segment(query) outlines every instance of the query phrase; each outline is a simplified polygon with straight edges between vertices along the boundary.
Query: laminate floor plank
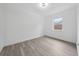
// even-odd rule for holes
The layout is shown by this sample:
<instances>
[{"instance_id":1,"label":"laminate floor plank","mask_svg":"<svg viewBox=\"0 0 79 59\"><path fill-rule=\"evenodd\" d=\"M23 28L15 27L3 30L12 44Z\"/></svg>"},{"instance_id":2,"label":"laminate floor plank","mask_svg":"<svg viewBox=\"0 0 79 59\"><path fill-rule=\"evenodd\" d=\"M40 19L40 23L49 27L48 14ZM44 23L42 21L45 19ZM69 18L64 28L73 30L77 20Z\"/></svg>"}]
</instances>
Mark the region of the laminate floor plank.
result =
<instances>
[{"instance_id":1,"label":"laminate floor plank","mask_svg":"<svg viewBox=\"0 0 79 59\"><path fill-rule=\"evenodd\" d=\"M2 52L0 54L2 56L77 56L77 49L76 44L74 44L67 42L59 40L46 37L40 37L32 40L30 40L20 43L9 46L3 48Z\"/></svg>"}]
</instances>

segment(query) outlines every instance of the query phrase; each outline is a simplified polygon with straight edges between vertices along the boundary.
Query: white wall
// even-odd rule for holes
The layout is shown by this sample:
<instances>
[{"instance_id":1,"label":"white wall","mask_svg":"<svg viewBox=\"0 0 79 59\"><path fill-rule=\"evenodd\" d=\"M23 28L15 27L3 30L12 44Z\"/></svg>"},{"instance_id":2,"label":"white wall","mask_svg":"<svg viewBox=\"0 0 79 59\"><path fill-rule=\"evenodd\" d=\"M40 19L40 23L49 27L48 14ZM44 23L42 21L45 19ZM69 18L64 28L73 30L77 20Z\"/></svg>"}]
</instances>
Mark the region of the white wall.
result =
<instances>
[{"instance_id":1,"label":"white wall","mask_svg":"<svg viewBox=\"0 0 79 59\"><path fill-rule=\"evenodd\" d=\"M79 4L77 4L77 42L79 45Z\"/></svg>"},{"instance_id":2,"label":"white wall","mask_svg":"<svg viewBox=\"0 0 79 59\"><path fill-rule=\"evenodd\" d=\"M73 43L76 43L77 38L76 37L77 36L76 31L77 29L76 29L76 7L74 6L75 7L67 8L67 9L63 10L62 9L60 10L59 8L58 11L56 11L57 13L53 13L45 16L45 22L47 22L45 23L45 30L44 30L45 32L44 33L45 33L45 35L51 36L52 37L58 38L66 41L73 42ZM52 28L52 21L55 17L63 17L63 20L64 22L63 22L63 31L53 31L53 28ZM64 9L64 6L63 9ZM62 10L62 11L61 11Z\"/></svg>"},{"instance_id":3,"label":"white wall","mask_svg":"<svg viewBox=\"0 0 79 59\"><path fill-rule=\"evenodd\" d=\"M5 4L6 12L6 21L7 19L6 24L6 40L5 45L8 45L18 43L26 40L33 39L35 38L43 35L42 30L43 32L43 27L42 29L43 25L43 20L41 16L34 11L33 10L32 5L34 4Z\"/></svg>"},{"instance_id":4,"label":"white wall","mask_svg":"<svg viewBox=\"0 0 79 59\"><path fill-rule=\"evenodd\" d=\"M79 4L77 4L77 44L78 56L79 54Z\"/></svg>"}]
</instances>

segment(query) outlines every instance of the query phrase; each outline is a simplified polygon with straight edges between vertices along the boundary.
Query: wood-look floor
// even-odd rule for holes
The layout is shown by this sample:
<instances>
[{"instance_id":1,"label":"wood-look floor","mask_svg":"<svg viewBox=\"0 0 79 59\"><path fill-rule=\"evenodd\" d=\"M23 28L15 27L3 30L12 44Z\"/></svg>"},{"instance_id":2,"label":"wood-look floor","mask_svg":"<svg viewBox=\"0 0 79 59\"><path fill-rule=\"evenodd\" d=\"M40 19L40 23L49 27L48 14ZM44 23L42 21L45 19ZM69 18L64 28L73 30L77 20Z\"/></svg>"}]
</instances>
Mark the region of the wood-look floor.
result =
<instances>
[{"instance_id":1,"label":"wood-look floor","mask_svg":"<svg viewBox=\"0 0 79 59\"><path fill-rule=\"evenodd\" d=\"M75 44L69 43L62 41L53 39L46 37L41 37L39 38L38 38L24 42L9 46L3 48L2 52L0 54L2 56L77 56L77 49Z\"/></svg>"}]
</instances>

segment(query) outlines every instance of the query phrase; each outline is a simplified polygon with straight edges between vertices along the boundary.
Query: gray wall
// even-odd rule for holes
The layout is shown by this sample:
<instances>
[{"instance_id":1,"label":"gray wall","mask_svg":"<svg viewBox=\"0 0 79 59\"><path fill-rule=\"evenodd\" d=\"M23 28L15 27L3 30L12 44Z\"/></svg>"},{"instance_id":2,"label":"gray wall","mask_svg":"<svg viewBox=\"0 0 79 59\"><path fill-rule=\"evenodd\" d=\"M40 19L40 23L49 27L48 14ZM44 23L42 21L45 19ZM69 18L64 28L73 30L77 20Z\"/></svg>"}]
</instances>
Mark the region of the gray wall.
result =
<instances>
[{"instance_id":1,"label":"gray wall","mask_svg":"<svg viewBox=\"0 0 79 59\"><path fill-rule=\"evenodd\" d=\"M75 7L71 7L66 9L62 11L59 10L59 8L57 13L53 13L45 16L45 33L44 31L45 35L46 35L57 38L62 39L62 40L71 42L76 43L77 38L76 29L77 31L76 26L76 7L74 6ZM52 26L52 20L56 17L62 17L63 19L63 31L53 31L53 26L52 28L53 24Z\"/></svg>"},{"instance_id":2,"label":"gray wall","mask_svg":"<svg viewBox=\"0 0 79 59\"><path fill-rule=\"evenodd\" d=\"M5 35L5 22L4 15L5 17L4 12L4 8L3 4L0 4L0 52L1 50L2 49L4 45Z\"/></svg>"}]
</instances>

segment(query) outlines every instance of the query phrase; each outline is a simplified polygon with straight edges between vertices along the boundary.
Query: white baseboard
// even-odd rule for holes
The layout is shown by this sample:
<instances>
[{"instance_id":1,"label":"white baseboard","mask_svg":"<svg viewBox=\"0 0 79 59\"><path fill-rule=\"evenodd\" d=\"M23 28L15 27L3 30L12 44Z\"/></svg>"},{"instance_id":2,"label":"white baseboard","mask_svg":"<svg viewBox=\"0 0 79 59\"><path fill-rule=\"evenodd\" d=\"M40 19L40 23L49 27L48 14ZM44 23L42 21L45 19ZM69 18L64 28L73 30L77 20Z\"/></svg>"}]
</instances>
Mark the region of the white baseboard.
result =
<instances>
[{"instance_id":1,"label":"white baseboard","mask_svg":"<svg viewBox=\"0 0 79 59\"><path fill-rule=\"evenodd\" d=\"M18 40L10 43L10 42L5 44L5 46L3 47L13 45L19 43L29 40L31 40L42 36L44 35L35 35L37 36L30 37L22 40Z\"/></svg>"},{"instance_id":2,"label":"white baseboard","mask_svg":"<svg viewBox=\"0 0 79 59\"><path fill-rule=\"evenodd\" d=\"M58 38L47 35L44 35L44 36L55 39L60 40L71 43L76 44L75 42L70 42L72 41L65 40Z\"/></svg>"}]
</instances>

